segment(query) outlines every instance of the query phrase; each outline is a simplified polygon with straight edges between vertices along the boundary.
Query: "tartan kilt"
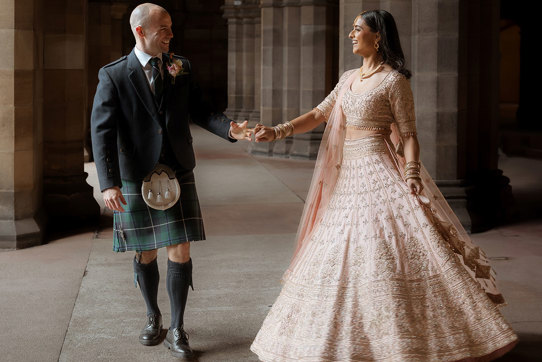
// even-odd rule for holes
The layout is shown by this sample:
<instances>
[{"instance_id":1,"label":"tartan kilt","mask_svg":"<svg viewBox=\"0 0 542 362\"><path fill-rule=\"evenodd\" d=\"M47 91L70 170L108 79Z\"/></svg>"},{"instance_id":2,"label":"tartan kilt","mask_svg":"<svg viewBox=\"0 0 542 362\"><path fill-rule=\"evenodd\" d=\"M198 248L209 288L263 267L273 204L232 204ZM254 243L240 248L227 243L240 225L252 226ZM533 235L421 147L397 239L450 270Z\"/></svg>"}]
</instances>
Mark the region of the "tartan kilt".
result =
<instances>
[{"instance_id":1,"label":"tartan kilt","mask_svg":"<svg viewBox=\"0 0 542 362\"><path fill-rule=\"evenodd\" d=\"M180 200L168 210L158 210L150 208L144 201L141 194L141 182L122 180L123 185L121 190L128 205L122 205L125 210L124 212L114 212L113 223L113 251L122 252L133 250L137 252L156 249L185 242L200 240L205 240L203 221L195 185L195 181L193 171L183 174L176 174L181 190Z\"/></svg>"}]
</instances>

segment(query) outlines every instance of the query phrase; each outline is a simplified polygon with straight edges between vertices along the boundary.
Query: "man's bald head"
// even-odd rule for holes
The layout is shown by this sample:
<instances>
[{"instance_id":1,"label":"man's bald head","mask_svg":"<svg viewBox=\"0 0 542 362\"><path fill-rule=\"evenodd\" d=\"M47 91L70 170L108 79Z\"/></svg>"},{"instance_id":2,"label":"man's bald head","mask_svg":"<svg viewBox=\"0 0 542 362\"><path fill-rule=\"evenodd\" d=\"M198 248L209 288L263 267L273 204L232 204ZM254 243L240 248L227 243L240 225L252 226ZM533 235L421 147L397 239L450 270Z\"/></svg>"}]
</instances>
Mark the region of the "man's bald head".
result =
<instances>
[{"instance_id":1,"label":"man's bald head","mask_svg":"<svg viewBox=\"0 0 542 362\"><path fill-rule=\"evenodd\" d=\"M130 18L130 24L131 28L135 36L136 27L140 26L144 28L148 23L152 16L157 13L164 13L168 14L168 12L162 7L158 5L150 3L145 3L137 6L132 12Z\"/></svg>"},{"instance_id":2,"label":"man's bald head","mask_svg":"<svg viewBox=\"0 0 542 362\"><path fill-rule=\"evenodd\" d=\"M130 18L130 25L136 41L136 47L140 50L150 55L154 55L162 53L167 53L169 50L169 44L173 34L171 29L172 23L169 13L163 7L150 3L145 3L136 7L132 12Z\"/></svg>"}]
</instances>

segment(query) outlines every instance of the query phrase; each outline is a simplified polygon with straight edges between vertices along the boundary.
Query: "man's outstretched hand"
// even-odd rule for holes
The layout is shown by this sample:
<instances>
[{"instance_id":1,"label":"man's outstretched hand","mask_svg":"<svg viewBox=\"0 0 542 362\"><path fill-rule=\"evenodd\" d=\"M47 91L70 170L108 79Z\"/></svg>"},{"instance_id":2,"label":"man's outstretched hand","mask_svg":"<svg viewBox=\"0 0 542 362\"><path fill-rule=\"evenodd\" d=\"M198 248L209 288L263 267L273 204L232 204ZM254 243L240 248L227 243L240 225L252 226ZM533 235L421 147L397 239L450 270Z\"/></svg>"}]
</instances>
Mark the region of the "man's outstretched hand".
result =
<instances>
[{"instance_id":1,"label":"man's outstretched hand","mask_svg":"<svg viewBox=\"0 0 542 362\"><path fill-rule=\"evenodd\" d=\"M126 200L125 200L119 187L117 186L103 190L102 194L106 207L112 210L122 212L126 211L122 207L121 203L125 205L127 204Z\"/></svg>"},{"instance_id":2,"label":"man's outstretched hand","mask_svg":"<svg viewBox=\"0 0 542 362\"><path fill-rule=\"evenodd\" d=\"M252 129L247 128L247 125L248 121L245 121L241 123L237 123L232 121L230 123L230 133L232 138L239 140L246 140L250 141L252 140L251 135L252 137Z\"/></svg>"}]
</instances>

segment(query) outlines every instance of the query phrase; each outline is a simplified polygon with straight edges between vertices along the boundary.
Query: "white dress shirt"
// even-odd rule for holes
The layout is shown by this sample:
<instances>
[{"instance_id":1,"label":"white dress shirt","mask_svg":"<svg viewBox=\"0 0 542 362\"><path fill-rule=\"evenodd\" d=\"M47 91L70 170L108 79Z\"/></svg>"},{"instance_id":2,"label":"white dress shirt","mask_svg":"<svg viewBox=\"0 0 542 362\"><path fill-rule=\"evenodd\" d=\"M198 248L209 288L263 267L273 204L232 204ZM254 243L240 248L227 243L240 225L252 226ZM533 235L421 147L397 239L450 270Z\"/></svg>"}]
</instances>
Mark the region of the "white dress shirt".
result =
<instances>
[{"instance_id":1,"label":"white dress shirt","mask_svg":"<svg viewBox=\"0 0 542 362\"><path fill-rule=\"evenodd\" d=\"M136 47L134 47L134 52L140 63L148 81L150 88L154 94L154 80L152 77L152 66L150 63L150 59L154 57L158 57L162 63L161 70L161 74L163 78L163 70L162 53L153 56L146 53L140 50Z\"/></svg>"}]
</instances>

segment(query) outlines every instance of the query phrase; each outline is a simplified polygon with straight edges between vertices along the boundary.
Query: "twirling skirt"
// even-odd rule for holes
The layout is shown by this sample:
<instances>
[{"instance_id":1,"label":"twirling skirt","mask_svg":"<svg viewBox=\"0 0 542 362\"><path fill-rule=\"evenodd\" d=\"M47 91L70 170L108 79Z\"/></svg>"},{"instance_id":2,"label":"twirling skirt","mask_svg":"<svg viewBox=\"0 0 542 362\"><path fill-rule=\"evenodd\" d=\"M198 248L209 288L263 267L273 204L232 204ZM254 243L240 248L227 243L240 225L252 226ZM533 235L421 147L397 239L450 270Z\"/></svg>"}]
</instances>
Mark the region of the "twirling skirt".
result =
<instances>
[{"instance_id":1,"label":"twirling skirt","mask_svg":"<svg viewBox=\"0 0 542 362\"><path fill-rule=\"evenodd\" d=\"M343 162L335 190L322 219L294 269L285 275L283 289L272 307L250 349L263 361L454 361L475 357L495 358L512 348L517 338L495 305L465 269L409 190L399 174L383 138L376 136L345 142Z\"/></svg>"}]
</instances>

